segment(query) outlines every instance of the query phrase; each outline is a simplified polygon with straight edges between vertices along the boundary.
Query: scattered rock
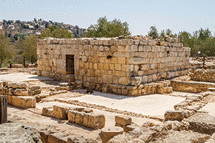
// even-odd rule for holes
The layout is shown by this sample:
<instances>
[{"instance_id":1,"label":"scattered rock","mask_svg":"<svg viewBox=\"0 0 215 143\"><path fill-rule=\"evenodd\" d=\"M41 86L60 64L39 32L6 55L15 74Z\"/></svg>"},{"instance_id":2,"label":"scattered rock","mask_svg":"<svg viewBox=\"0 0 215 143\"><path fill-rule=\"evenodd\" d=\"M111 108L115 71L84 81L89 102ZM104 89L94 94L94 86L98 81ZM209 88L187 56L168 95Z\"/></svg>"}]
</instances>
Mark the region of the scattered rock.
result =
<instances>
[{"instance_id":1,"label":"scattered rock","mask_svg":"<svg viewBox=\"0 0 215 143\"><path fill-rule=\"evenodd\" d=\"M124 126L129 125L130 125L132 121L131 117L121 115L117 115L116 117L115 115L115 120L116 124Z\"/></svg>"},{"instance_id":2,"label":"scattered rock","mask_svg":"<svg viewBox=\"0 0 215 143\"><path fill-rule=\"evenodd\" d=\"M115 127L111 128L104 128L101 130L100 137L102 141L102 143L106 143L112 138L115 136L123 133L123 128L119 127Z\"/></svg>"},{"instance_id":3,"label":"scattered rock","mask_svg":"<svg viewBox=\"0 0 215 143\"><path fill-rule=\"evenodd\" d=\"M165 119L163 120L176 120L180 121L184 119L184 115L183 111L179 111L169 110L167 111L166 111L164 115Z\"/></svg>"}]
</instances>

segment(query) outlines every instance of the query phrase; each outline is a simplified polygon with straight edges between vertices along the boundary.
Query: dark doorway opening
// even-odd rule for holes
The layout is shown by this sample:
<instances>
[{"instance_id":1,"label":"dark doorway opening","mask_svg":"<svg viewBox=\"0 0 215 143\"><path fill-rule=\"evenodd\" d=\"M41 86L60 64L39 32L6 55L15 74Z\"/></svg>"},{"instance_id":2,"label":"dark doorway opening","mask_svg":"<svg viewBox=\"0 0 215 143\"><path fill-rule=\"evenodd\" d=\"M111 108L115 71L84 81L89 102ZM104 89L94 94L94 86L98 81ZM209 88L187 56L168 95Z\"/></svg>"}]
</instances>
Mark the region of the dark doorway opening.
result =
<instances>
[{"instance_id":1,"label":"dark doorway opening","mask_svg":"<svg viewBox=\"0 0 215 143\"><path fill-rule=\"evenodd\" d=\"M69 74L74 74L74 55L66 55L66 73Z\"/></svg>"}]
</instances>

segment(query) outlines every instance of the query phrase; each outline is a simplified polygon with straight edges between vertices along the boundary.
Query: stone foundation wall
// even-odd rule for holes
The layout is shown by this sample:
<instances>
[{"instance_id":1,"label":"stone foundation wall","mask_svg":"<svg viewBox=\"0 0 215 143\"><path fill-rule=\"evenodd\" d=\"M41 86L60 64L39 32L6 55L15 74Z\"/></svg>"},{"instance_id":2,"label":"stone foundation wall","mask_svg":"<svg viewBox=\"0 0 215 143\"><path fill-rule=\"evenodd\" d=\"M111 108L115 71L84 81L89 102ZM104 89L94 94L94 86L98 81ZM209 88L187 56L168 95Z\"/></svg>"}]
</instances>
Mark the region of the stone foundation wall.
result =
<instances>
[{"instance_id":1,"label":"stone foundation wall","mask_svg":"<svg viewBox=\"0 0 215 143\"><path fill-rule=\"evenodd\" d=\"M25 109L30 108L35 108L36 106L36 99L34 95L40 94L41 93L41 89L40 86L34 85L28 85L27 83L23 82L16 82L18 83L12 82L0 81L0 95L6 95L8 100L7 100L9 105L12 105L21 108Z\"/></svg>"},{"instance_id":2,"label":"stone foundation wall","mask_svg":"<svg viewBox=\"0 0 215 143\"><path fill-rule=\"evenodd\" d=\"M194 70L193 73L190 74L190 76L191 80L198 81L214 82L215 82L215 69L206 69L208 70L202 69L196 69L198 70Z\"/></svg>"},{"instance_id":3,"label":"stone foundation wall","mask_svg":"<svg viewBox=\"0 0 215 143\"><path fill-rule=\"evenodd\" d=\"M189 62L190 48L184 47L182 43L179 43L177 39L172 39L170 38L165 41L160 42L159 40L143 39L138 40L109 38L95 39L58 39L48 38L43 40L39 40L37 45L38 63L38 75L42 76L46 76L66 81L72 81L81 86L97 90L103 90L105 93L105 87L110 86L108 85L118 86L122 89L126 90L125 93L120 92L120 94L128 95L129 90L133 90L141 84L167 79L186 74L189 67ZM74 74L67 74L66 67L66 55L74 55Z\"/></svg>"},{"instance_id":4,"label":"stone foundation wall","mask_svg":"<svg viewBox=\"0 0 215 143\"><path fill-rule=\"evenodd\" d=\"M209 88L215 88L215 84L213 83L200 82L190 81L183 81L173 80L172 79L171 84L173 91L187 92L194 93L198 93L208 91Z\"/></svg>"}]
</instances>

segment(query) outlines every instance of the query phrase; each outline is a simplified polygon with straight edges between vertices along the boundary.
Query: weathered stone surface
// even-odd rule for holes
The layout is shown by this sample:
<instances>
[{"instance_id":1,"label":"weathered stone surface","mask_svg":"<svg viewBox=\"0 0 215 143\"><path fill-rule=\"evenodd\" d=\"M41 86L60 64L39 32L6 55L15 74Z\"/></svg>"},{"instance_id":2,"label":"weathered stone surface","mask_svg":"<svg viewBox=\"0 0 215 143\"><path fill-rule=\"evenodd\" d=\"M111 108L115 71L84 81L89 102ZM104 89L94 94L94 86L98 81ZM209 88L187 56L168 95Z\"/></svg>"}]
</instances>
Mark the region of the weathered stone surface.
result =
<instances>
[{"instance_id":1,"label":"weathered stone surface","mask_svg":"<svg viewBox=\"0 0 215 143\"><path fill-rule=\"evenodd\" d=\"M18 107L26 109L27 108L35 108L36 106L36 98L35 97L31 97L27 96L29 97L23 96L12 96L12 105Z\"/></svg>"},{"instance_id":2,"label":"weathered stone surface","mask_svg":"<svg viewBox=\"0 0 215 143\"><path fill-rule=\"evenodd\" d=\"M188 121L190 125L190 129L192 129L194 131L202 133L211 134L215 132L215 117L211 115L210 115L207 113L197 113L187 119L187 121Z\"/></svg>"},{"instance_id":3,"label":"weathered stone surface","mask_svg":"<svg viewBox=\"0 0 215 143\"><path fill-rule=\"evenodd\" d=\"M103 114L89 113L89 127L95 129L100 129L104 127L105 125L105 116Z\"/></svg>"},{"instance_id":4,"label":"weathered stone surface","mask_svg":"<svg viewBox=\"0 0 215 143\"><path fill-rule=\"evenodd\" d=\"M15 89L13 92L14 95L19 96L28 96L28 91L25 89Z\"/></svg>"},{"instance_id":5,"label":"weathered stone surface","mask_svg":"<svg viewBox=\"0 0 215 143\"><path fill-rule=\"evenodd\" d=\"M180 121L184 119L184 115L183 111L176 111L172 110L174 111L169 110L165 112L164 116L165 120L176 120Z\"/></svg>"},{"instance_id":6,"label":"weathered stone surface","mask_svg":"<svg viewBox=\"0 0 215 143\"><path fill-rule=\"evenodd\" d=\"M202 142L206 142L210 137L209 135L205 134L201 134L196 132L188 131L169 131L167 135L165 137L159 138L154 142L157 143L161 143L159 142L168 143L187 143Z\"/></svg>"},{"instance_id":7,"label":"weathered stone surface","mask_svg":"<svg viewBox=\"0 0 215 143\"><path fill-rule=\"evenodd\" d=\"M67 117L68 107L61 106L63 107L55 105L53 107L53 117L55 117L55 118L64 120L68 118Z\"/></svg>"},{"instance_id":8,"label":"weathered stone surface","mask_svg":"<svg viewBox=\"0 0 215 143\"><path fill-rule=\"evenodd\" d=\"M116 117L115 115L115 120L116 124L122 125L123 126L130 125L132 121L131 117L121 115L117 115Z\"/></svg>"},{"instance_id":9,"label":"weathered stone surface","mask_svg":"<svg viewBox=\"0 0 215 143\"><path fill-rule=\"evenodd\" d=\"M47 143L67 143L67 138L62 137L65 135L62 133L55 133L53 134L49 134L47 139Z\"/></svg>"},{"instance_id":10,"label":"weathered stone surface","mask_svg":"<svg viewBox=\"0 0 215 143\"><path fill-rule=\"evenodd\" d=\"M51 117L53 116L53 108L51 107L43 107L42 111L42 115L43 115Z\"/></svg>"},{"instance_id":11,"label":"weathered stone surface","mask_svg":"<svg viewBox=\"0 0 215 143\"><path fill-rule=\"evenodd\" d=\"M25 127L24 125L16 123L4 123L6 124L1 124L0 127L1 134L0 141L2 143L12 143L10 142L19 143L33 143L37 142L38 143L42 143L41 138L39 132L35 129L31 127Z\"/></svg>"},{"instance_id":12,"label":"weathered stone surface","mask_svg":"<svg viewBox=\"0 0 215 143\"><path fill-rule=\"evenodd\" d=\"M74 137L69 136L67 140L67 143L89 143L82 137L72 136Z\"/></svg>"},{"instance_id":13,"label":"weathered stone surface","mask_svg":"<svg viewBox=\"0 0 215 143\"><path fill-rule=\"evenodd\" d=\"M171 85L174 91L188 92L193 93L201 93L199 92L207 91L209 87L210 88L214 88L215 87L215 83L198 82L194 81L180 81L172 80L171 83Z\"/></svg>"},{"instance_id":14,"label":"weathered stone surface","mask_svg":"<svg viewBox=\"0 0 215 143\"><path fill-rule=\"evenodd\" d=\"M123 133L123 128L119 127L114 127L112 128L104 128L101 130L100 137L103 143L107 143L109 140L115 136Z\"/></svg>"},{"instance_id":15,"label":"weathered stone surface","mask_svg":"<svg viewBox=\"0 0 215 143\"><path fill-rule=\"evenodd\" d=\"M105 116L102 114L91 113L87 113L80 111L69 110L68 113L68 121L73 123L77 123L77 124L81 125L94 129L100 129L104 127L105 125Z\"/></svg>"},{"instance_id":16,"label":"weathered stone surface","mask_svg":"<svg viewBox=\"0 0 215 143\"><path fill-rule=\"evenodd\" d=\"M125 133L126 132L132 131L136 128L138 127L138 126L134 124L129 124L131 125L127 125L123 128Z\"/></svg>"},{"instance_id":17,"label":"weathered stone surface","mask_svg":"<svg viewBox=\"0 0 215 143\"><path fill-rule=\"evenodd\" d=\"M7 86L10 88L17 88L24 89L22 88L26 89L27 87L27 83L19 82L21 83L16 83L8 82Z\"/></svg>"},{"instance_id":18,"label":"weathered stone surface","mask_svg":"<svg viewBox=\"0 0 215 143\"><path fill-rule=\"evenodd\" d=\"M40 89L40 86L38 85L30 85L28 86L29 90L33 90L31 91L35 90Z\"/></svg>"},{"instance_id":19,"label":"weathered stone surface","mask_svg":"<svg viewBox=\"0 0 215 143\"><path fill-rule=\"evenodd\" d=\"M83 123L83 119L85 115L84 112L77 112L75 118L75 123L79 124L80 125L84 124Z\"/></svg>"},{"instance_id":20,"label":"weathered stone surface","mask_svg":"<svg viewBox=\"0 0 215 143\"><path fill-rule=\"evenodd\" d=\"M8 104L12 104L12 95L7 95L7 98Z\"/></svg>"}]
</instances>

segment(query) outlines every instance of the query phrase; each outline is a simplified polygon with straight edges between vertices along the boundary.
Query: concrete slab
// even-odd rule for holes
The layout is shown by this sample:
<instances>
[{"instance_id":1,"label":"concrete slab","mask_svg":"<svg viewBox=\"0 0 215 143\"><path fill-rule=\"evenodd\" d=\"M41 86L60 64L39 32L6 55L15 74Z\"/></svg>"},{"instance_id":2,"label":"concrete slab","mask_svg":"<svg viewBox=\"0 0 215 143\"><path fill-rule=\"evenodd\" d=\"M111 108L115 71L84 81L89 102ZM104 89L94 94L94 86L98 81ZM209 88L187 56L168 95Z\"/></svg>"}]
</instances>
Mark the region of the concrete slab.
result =
<instances>
[{"instance_id":1,"label":"concrete slab","mask_svg":"<svg viewBox=\"0 0 215 143\"><path fill-rule=\"evenodd\" d=\"M33 75L25 73L10 73L12 74L8 74L0 75L0 81L6 81L17 82L32 81L38 80L43 81L53 80L51 79L46 77L36 76L38 75Z\"/></svg>"},{"instance_id":2,"label":"concrete slab","mask_svg":"<svg viewBox=\"0 0 215 143\"><path fill-rule=\"evenodd\" d=\"M174 110L174 105L181 102L182 101L186 99L182 97L174 97L166 95L162 95L158 94L143 96L136 97L122 96L97 92L92 93L94 94L84 95L80 97L73 98L67 99L70 100L77 100L81 102L85 102L87 103L101 105L114 109L118 109L118 110L134 112L139 114L140 113L144 115L155 116L163 116L166 110Z\"/></svg>"}]
</instances>

